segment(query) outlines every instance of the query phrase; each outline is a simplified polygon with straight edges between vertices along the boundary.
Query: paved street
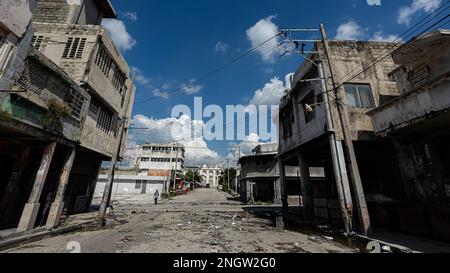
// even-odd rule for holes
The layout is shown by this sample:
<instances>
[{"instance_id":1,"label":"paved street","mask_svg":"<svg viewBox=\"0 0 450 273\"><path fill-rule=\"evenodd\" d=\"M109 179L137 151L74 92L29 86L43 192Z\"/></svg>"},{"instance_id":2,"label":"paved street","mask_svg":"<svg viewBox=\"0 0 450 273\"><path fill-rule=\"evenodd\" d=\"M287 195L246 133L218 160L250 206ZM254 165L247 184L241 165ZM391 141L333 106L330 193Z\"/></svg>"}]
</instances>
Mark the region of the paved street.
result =
<instances>
[{"instance_id":1,"label":"paved street","mask_svg":"<svg viewBox=\"0 0 450 273\"><path fill-rule=\"evenodd\" d=\"M70 246L79 244L81 252L93 253L165 253L169 252L182 253L191 253L268 252L281 253L285 252L306 253L353 252L353 250L321 236L303 234L291 231L280 231L276 229L270 219L259 218L246 211L238 202L229 200L225 194L214 189L199 189L184 196L177 197L172 200L167 200L157 206L150 205L150 201L142 197L123 196L114 201L114 211L110 215L108 221L108 228L103 230L87 229L85 231L49 238L8 250L7 252L41 252L52 253L69 252Z\"/></svg>"}]
</instances>

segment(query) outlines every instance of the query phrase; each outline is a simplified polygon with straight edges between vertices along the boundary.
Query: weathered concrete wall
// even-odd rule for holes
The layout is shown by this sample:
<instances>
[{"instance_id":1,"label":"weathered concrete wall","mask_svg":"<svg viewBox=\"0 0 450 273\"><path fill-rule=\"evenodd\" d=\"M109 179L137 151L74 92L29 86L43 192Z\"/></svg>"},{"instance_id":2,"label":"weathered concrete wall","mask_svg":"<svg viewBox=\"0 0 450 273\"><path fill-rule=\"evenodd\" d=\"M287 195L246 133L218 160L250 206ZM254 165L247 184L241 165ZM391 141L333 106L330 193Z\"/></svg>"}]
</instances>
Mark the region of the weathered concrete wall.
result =
<instances>
[{"instance_id":1,"label":"weathered concrete wall","mask_svg":"<svg viewBox=\"0 0 450 273\"><path fill-rule=\"evenodd\" d=\"M277 155L269 155L265 156L251 156L241 159L241 178L253 177L264 176L279 176L278 163L275 157Z\"/></svg>"},{"instance_id":2,"label":"weathered concrete wall","mask_svg":"<svg viewBox=\"0 0 450 273\"><path fill-rule=\"evenodd\" d=\"M396 82L401 95L404 95L417 89L428 83L436 81L444 75L449 73L450 67L450 30L442 30L442 34L436 32L429 34L430 36L418 40L398 49L398 53L394 53L393 57L395 61L400 67L392 72L391 75ZM418 82L414 81L414 74L417 74Z\"/></svg>"},{"instance_id":3,"label":"weathered concrete wall","mask_svg":"<svg viewBox=\"0 0 450 273\"><path fill-rule=\"evenodd\" d=\"M399 95L395 82L391 81L388 74L395 68L392 58L388 58L373 66L351 81L347 82L351 75L362 70L366 66L378 59L387 47L392 47L392 44L380 42L340 41L330 41L330 56L335 79L339 85L344 83L361 84L369 84L372 91L376 107L383 100L383 96L390 97ZM283 136L283 128L280 128L280 140L279 153L283 153L323 135L327 132L326 110L320 98L323 92L320 88L320 81L301 83L300 80L318 78L319 74L315 66L305 62L299 69L294 77L294 89L288 96L284 98L280 106L280 113L285 109L294 112L293 135L287 138ZM339 96L344 104L344 113L348 118L350 125L353 140L370 140L374 130L370 117L365 114L373 108L360 108L348 107L344 86L340 86L338 92ZM342 140L343 136L333 92L330 92L329 98L332 117L336 133L337 140ZM307 123L304 106L304 100L312 92L314 96L314 102L319 104L313 107L315 117ZM326 77L330 75L322 44L317 44L319 55L312 58L316 61L322 60ZM329 78L326 83L328 91L332 89L332 82ZM280 114L280 122L282 126L282 118Z\"/></svg>"},{"instance_id":4,"label":"weathered concrete wall","mask_svg":"<svg viewBox=\"0 0 450 273\"><path fill-rule=\"evenodd\" d=\"M2 109L10 113L12 117L35 127L58 134L72 141L77 142L80 140L80 131L87 113L90 100L90 95L69 78L66 74L44 56L37 53L30 52L25 64L21 77L14 88L20 90L26 90L15 95L9 95L2 103ZM54 99L62 104L72 107L71 100L71 92L75 92L80 95L82 105L79 114L73 113L61 121L54 124L49 118L47 114L49 100ZM20 97L26 99L25 101L18 98Z\"/></svg>"},{"instance_id":5,"label":"weathered concrete wall","mask_svg":"<svg viewBox=\"0 0 450 273\"><path fill-rule=\"evenodd\" d=\"M76 81L82 84L85 84L92 96L96 98L116 115L121 117L126 114L126 117L130 118L132 111L132 105L134 104L135 88L126 92L122 95L112 82L113 76L113 68L106 74L101 71L95 61L101 44L106 48L108 54L115 64L123 73L126 77L125 86L130 89L131 82L129 78L130 68L121 54L114 45L106 30L102 26L82 25L52 24L48 23L34 23L35 30L35 36L43 36L46 43L43 43L39 49L42 52L63 69ZM83 129L81 145L100 153L107 157L111 157L117 144L117 136L112 132L107 133L97 128L96 120L88 118ZM82 39L86 39L85 47L79 58L63 58L63 54L69 37ZM131 95L127 113L125 113L126 105L122 105L125 101L124 94ZM121 156L124 155L127 136L125 134L121 149Z\"/></svg>"},{"instance_id":6,"label":"weathered concrete wall","mask_svg":"<svg viewBox=\"0 0 450 273\"><path fill-rule=\"evenodd\" d=\"M450 86L450 35L445 36L440 36L439 41L434 38L430 38L423 41L415 42L407 48L409 55L401 55L401 58L397 57L401 67L392 73L393 78L397 81L398 88L401 90L402 96L370 112L376 133L385 134L390 131L410 126L450 109L450 98L449 94ZM418 81L409 73L421 69ZM421 58L416 58L419 53ZM431 42L434 46L429 46Z\"/></svg>"},{"instance_id":7,"label":"weathered concrete wall","mask_svg":"<svg viewBox=\"0 0 450 273\"><path fill-rule=\"evenodd\" d=\"M36 0L2 0L0 3L0 30L2 27L4 32L12 32L16 38L22 38L27 30L32 17L32 15L36 5Z\"/></svg>"},{"instance_id":8,"label":"weathered concrete wall","mask_svg":"<svg viewBox=\"0 0 450 273\"><path fill-rule=\"evenodd\" d=\"M344 83L349 78L346 74L362 71L363 66L371 64L376 60L383 56L381 52L385 52L386 48L394 48L392 43L378 42L364 42L348 41L344 42L336 41L330 42L331 52L331 60L333 67L333 71L337 80L343 79ZM375 107L379 106L382 96L398 96L399 93L395 82L391 81L389 74L395 67L392 57L389 57L371 67L350 82L353 83L370 84L375 102ZM365 113L374 108L357 108L345 107L346 112L351 126L352 140L366 140L358 132L372 132L374 131L370 117ZM332 116L335 124L339 124L337 111L335 105L332 106ZM344 103L348 103L343 86L339 88L339 97L342 98ZM326 62L324 62L324 68L326 75L329 75L329 69ZM337 139L343 139L342 132L337 131ZM331 80L328 80L328 89L332 88Z\"/></svg>"}]
</instances>

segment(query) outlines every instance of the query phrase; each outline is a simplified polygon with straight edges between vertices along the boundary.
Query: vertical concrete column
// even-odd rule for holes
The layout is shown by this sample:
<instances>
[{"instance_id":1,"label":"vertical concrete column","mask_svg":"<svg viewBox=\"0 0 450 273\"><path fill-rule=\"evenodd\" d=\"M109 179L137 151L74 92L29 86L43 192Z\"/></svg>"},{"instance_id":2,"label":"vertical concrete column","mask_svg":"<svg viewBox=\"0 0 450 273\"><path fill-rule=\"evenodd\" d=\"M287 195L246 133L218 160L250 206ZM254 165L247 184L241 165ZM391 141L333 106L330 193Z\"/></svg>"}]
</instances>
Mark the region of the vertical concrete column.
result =
<instances>
[{"instance_id":1,"label":"vertical concrete column","mask_svg":"<svg viewBox=\"0 0 450 273\"><path fill-rule=\"evenodd\" d=\"M298 162L299 160L300 177L302 201L301 207L302 213L304 220L311 220L313 216L313 201L311 185L310 180L310 175L309 168L308 164L303 155L299 152L297 152Z\"/></svg>"},{"instance_id":2,"label":"vertical concrete column","mask_svg":"<svg viewBox=\"0 0 450 273\"><path fill-rule=\"evenodd\" d=\"M278 165L280 177L277 181L279 189L279 194L281 198L282 208L282 209L281 213L276 216L276 227L279 229L284 229L285 225L284 224L284 216L287 216L289 211L287 196L286 192L285 175L285 167L280 157L278 160Z\"/></svg>"},{"instance_id":3,"label":"vertical concrete column","mask_svg":"<svg viewBox=\"0 0 450 273\"><path fill-rule=\"evenodd\" d=\"M278 178L273 181L274 185L274 204L279 205L283 204L282 203L281 189L281 185L280 178Z\"/></svg>"},{"instance_id":4,"label":"vertical concrete column","mask_svg":"<svg viewBox=\"0 0 450 273\"><path fill-rule=\"evenodd\" d=\"M51 206L47 220L46 225L47 228L52 228L58 226L61 216L64 205L64 201L65 191L68 184L70 175L74 161L76 153L75 147L73 148L70 153L66 161L59 179L59 184L55 199Z\"/></svg>"},{"instance_id":5,"label":"vertical concrete column","mask_svg":"<svg viewBox=\"0 0 450 273\"><path fill-rule=\"evenodd\" d=\"M49 144L48 144L44 151L40 166L36 176L32 191L30 195L28 203L25 205L18 227L17 231L27 231L33 229L39 209L40 205L39 201L42 191L51 163L54 153L56 147L56 143L54 142Z\"/></svg>"}]
</instances>

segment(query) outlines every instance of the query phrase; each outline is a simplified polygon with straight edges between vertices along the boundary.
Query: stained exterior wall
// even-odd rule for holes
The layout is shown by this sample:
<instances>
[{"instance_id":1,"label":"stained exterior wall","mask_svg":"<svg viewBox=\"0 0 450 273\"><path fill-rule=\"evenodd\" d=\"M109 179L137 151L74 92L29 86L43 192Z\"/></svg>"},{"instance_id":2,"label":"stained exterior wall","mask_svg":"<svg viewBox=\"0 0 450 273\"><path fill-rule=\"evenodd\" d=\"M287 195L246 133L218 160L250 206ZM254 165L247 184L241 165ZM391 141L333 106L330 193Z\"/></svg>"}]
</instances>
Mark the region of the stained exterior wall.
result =
<instances>
[{"instance_id":1,"label":"stained exterior wall","mask_svg":"<svg viewBox=\"0 0 450 273\"><path fill-rule=\"evenodd\" d=\"M398 54L397 61L400 67L391 73L392 78L396 80L398 86L401 91L402 96L370 112L376 133L381 135L385 135L393 131L415 125L420 122L426 121L430 117L439 115L450 108L450 98L448 90L450 90L450 84L449 77L450 73L450 31L447 31L449 34L441 36L438 34L434 34L440 38L433 37L415 42L415 46L409 46L409 55L404 55ZM417 74L416 78L413 74Z\"/></svg>"},{"instance_id":2,"label":"stained exterior wall","mask_svg":"<svg viewBox=\"0 0 450 273\"><path fill-rule=\"evenodd\" d=\"M34 23L35 33L35 37L41 37L42 41L37 49L41 51L63 69L76 81L83 85L94 98L109 111L114 115L114 119L125 116L130 118L135 94L136 90L134 86L131 89L130 68L121 54L112 41L108 33L102 26L96 25L72 25L60 23L51 23L41 22L36 18ZM107 131L99 129L98 119L99 115L89 115L86 120L81 137L81 145L87 148L97 152L108 158L112 156L118 143L118 136L113 129ZM99 51L102 50L113 61L112 68L116 67L125 77L124 88L120 91L114 83L115 74L114 73L115 69L101 69L97 61L99 57ZM76 58L65 58L64 53L67 48L69 38L74 39L84 40L84 48L76 54ZM124 156L127 134L126 132L121 147L121 151L120 156ZM126 96L130 96L130 102L125 106ZM125 114L125 112L128 106L128 110Z\"/></svg>"},{"instance_id":3,"label":"stained exterior wall","mask_svg":"<svg viewBox=\"0 0 450 273\"><path fill-rule=\"evenodd\" d=\"M115 16L113 9L107 1L103 0L99 1L91 0L40 0L33 17L35 21L51 23L81 24L90 25L94 25L99 24L104 16L114 18ZM98 5L99 2L104 2L104 7L108 8L102 11L102 7Z\"/></svg>"},{"instance_id":4,"label":"stained exterior wall","mask_svg":"<svg viewBox=\"0 0 450 273\"><path fill-rule=\"evenodd\" d=\"M20 122L24 122L39 129L60 135L70 141L79 142L82 128L86 117L90 100L90 96L85 90L80 87L61 70L38 52L31 50L28 57L25 61L24 69L20 78L13 89L28 91L6 96L1 105L3 110L11 114L12 118ZM53 100L72 109L72 113L61 121L52 121L47 114L49 108L48 103ZM72 104L72 95L79 97L79 105Z\"/></svg>"},{"instance_id":5,"label":"stained exterior wall","mask_svg":"<svg viewBox=\"0 0 450 273\"><path fill-rule=\"evenodd\" d=\"M282 121L280 127L280 150L281 154L318 137L326 133L326 115L325 108L318 99L323 91L320 90L320 82L300 83L300 79L318 78L317 68L305 62L299 69L294 77L294 90L282 100L280 107L280 117L282 118L283 111L290 111L295 113L291 137L284 137ZM393 46L389 43L379 42L345 41L330 41L330 56L335 79L340 83L348 79L350 74L361 71L363 66L370 64L381 56L380 51ZM372 67L348 83L357 84L370 84L376 107L385 99L399 95L396 84L389 78L389 74L395 67L392 57L385 60ZM353 140L368 140L372 139L374 129L370 117L365 114L373 108L358 108L344 107L350 123ZM305 112L303 101L311 92L314 94L314 103L320 103L315 107L315 118L306 124ZM337 140L343 139L337 112L336 105L332 102L331 107L332 117L335 125ZM315 61L326 60L322 45L318 42L319 56L311 56ZM348 103L343 85L338 91L343 103ZM327 61L322 61L326 75L330 75ZM328 78L327 89L332 89L332 81ZM331 101L334 95L329 95Z\"/></svg>"},{"instance_id":6,"label":"stained exterior wall","mask_svg":"<svg viewBox=\"0 0 450 273\"><path fill-rule=\"evenodd\" d=\"M28 28L34 10L36 5L36 0L2 0L0 3L0 34L3 27L3 32L10 32L18 39L23 37Z\"/></svg>"}]
</instances>

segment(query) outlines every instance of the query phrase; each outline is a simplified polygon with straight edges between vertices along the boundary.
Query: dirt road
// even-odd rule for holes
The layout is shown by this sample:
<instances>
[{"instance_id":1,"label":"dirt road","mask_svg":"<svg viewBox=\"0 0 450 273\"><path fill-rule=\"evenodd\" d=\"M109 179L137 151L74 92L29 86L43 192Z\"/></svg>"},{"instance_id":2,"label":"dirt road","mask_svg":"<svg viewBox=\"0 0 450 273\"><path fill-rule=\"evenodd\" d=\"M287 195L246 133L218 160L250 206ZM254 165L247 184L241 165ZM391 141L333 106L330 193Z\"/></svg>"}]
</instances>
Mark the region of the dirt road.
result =
<instances>
[{"instance_id":1,"label":"dirt road","mask_svg":"<svg viewBox=\"0 0 450 273\"><path fill-rule=\"evenodd\" d=\"M60 253L78 251L84 253L226 253L230 252L235 253L281 253L307 253L354 252L354 250L324 237L304 234L292 231L277 230L271 220L254 216L238 202L227 199L227 195L214 189L198 189L188 194L165 201L157 206L152 205L148 197L140 196L126 196L115 199L113 212L109 215L108 228L102 230L88 229L84 231L50 238L11 249L5 252Z\"/></svg>"}]
</instances>

